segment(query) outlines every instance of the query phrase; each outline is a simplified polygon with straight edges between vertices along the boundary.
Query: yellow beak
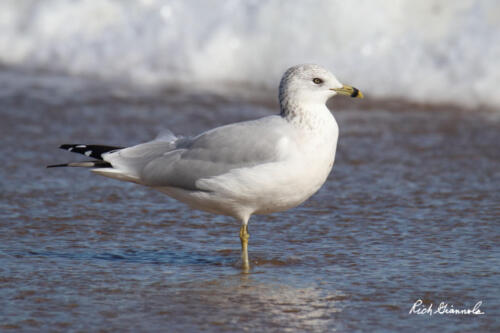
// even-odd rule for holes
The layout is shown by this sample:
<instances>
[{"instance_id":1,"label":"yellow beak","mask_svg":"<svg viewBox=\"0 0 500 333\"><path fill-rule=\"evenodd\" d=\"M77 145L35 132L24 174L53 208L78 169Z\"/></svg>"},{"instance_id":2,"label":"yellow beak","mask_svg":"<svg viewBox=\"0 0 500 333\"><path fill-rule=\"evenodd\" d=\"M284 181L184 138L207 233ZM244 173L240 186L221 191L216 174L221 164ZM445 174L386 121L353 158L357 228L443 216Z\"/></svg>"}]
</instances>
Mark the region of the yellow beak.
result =
<instances>
[{"instance_id":1,"label":"yellow beak","mask_svg":"<svg viewBox=\"0 0 500 333\"><path fill-rule=\"evenodd\" d=\"M348 85L344 85L340 88L333 88L329 89L332 90L336 92L341 95L344 95L349 96L355 98L362 98L364 97L362 93L358 89Z\"/></svg>"}]
</instances>

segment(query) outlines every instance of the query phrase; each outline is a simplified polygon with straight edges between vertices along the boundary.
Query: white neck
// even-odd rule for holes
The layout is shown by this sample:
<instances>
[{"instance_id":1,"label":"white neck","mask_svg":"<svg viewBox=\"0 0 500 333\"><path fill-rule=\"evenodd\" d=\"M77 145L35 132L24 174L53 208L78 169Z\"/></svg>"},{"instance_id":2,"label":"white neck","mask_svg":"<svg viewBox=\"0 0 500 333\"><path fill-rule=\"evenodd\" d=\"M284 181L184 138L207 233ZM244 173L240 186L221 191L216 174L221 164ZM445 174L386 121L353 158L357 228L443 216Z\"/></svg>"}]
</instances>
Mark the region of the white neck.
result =
<instances>
[{"instance_id":1,"label":"white neck","mask_svg":"<svg viewBox=\"0 0 500 333\"><path fill-rule=\"evenodd\" d=\"M323 129L328 130L332 130L332 127L337 128L337 124L333 116L324 103L313 102L305 103L302 101L299 103L289 99L281 100L281 116L291 123L306 129L316 131Z\"/></svg>"}]
</instances>

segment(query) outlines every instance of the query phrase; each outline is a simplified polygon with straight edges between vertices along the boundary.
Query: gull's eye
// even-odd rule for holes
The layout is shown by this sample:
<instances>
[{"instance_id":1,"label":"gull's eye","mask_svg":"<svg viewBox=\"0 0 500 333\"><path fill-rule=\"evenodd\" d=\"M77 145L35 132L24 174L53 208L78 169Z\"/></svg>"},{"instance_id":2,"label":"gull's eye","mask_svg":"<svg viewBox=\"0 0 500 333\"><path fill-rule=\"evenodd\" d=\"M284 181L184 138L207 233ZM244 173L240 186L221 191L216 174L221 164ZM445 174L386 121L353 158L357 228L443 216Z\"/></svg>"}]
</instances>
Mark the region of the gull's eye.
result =
<instances>
[{"instance_id":1,"label":"gull's eye","mask_svg":"<svg viewBox=\"0 0 500 333\"><path fill-rule=\"evenodd\" d=\"M319 78L315 78L311 81L313 81L313 83L318 84L318 85L324 82L323 81L323 80Z\"/></svg>"}]
</instances>

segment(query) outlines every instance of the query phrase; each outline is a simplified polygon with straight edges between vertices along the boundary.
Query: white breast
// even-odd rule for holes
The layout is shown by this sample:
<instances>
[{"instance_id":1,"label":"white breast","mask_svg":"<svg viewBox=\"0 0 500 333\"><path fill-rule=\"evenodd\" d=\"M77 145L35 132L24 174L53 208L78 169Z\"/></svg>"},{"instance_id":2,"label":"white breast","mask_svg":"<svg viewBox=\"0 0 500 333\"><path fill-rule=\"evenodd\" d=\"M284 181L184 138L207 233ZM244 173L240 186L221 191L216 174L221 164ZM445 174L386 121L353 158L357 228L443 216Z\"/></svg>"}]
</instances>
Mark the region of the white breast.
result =
<instances>
[{"instance_id":1,"label":"white breast","mask_svg":"<svg viewBox=\"0 0 500 333\"><path fill-rule=\"evenodd\" d=\"M238 217L254 214L264 214L286 210L295 207L306 200L318 190L326 180L331 170L335 156L338 134L338 127L335 120L325 106L326 112L317 113L317 118L300 124L290 124L294 127L292 136L283 138L277 142L277 150L280 156L277 162L261 164L253 167L234 169L222 175L200 180L198 185L211 190L206 192L193 192L168 188L160 189L173 197L185 202L196 208L216 213Z\"/></svg>"}]
</instances>

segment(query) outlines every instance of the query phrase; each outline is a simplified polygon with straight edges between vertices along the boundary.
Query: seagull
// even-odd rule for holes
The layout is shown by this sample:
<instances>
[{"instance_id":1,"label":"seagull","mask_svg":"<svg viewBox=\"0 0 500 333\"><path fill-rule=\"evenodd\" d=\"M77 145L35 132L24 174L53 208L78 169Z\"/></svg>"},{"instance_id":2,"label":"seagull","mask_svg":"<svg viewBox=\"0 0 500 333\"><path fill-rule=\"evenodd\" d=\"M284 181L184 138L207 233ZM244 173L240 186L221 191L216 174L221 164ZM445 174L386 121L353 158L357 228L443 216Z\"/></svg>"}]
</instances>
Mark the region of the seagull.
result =
<instances>
[{"instance_id":1,"label":"seagull","mask_svg":"<svg viewBox=\"0 0 500 333\"><path fill-rule=\"evenodd\" d=\"M215 128L192 137L177 137L170 132L155 140L128 147L79 144L62 144L60 148L89 157L94 160L53 165L47 167L86 167L96 174L153 188L196 209L233 217L241 223L239 234L242 249L241 258L243 268L248 271L250 264L248 254L248 221L253 214L266 214L288 210L301 204L318 191L325 182L333 166L339 131L337 122L326 105L326 101L338 94L363 99L363 94L352 86L341 84L333 74L323 67L313 64L304 64L291 67L283 74L279 87L280 113L254 120L235 123Z\"/></svg>"}]
</instances>

